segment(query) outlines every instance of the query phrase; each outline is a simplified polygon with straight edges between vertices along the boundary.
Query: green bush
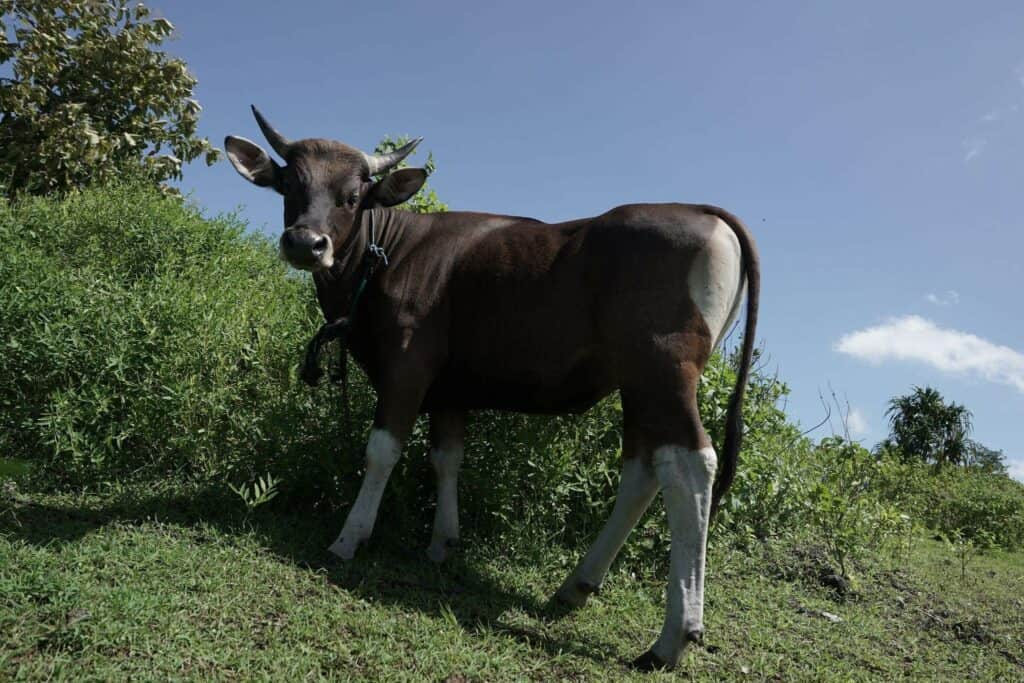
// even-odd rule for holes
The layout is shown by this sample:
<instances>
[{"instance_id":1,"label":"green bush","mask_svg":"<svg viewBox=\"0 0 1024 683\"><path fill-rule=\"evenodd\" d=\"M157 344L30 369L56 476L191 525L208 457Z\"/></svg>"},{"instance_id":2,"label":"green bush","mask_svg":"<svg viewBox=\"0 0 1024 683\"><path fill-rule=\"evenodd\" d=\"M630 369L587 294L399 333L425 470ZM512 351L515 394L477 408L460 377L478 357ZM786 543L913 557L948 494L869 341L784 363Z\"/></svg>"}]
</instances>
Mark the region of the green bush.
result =
<instances>
[{"instance_id":1,"label":"green bush","mask_svg":"<svg viewBox=\"0 0 1024 683\"><path fill-rule=\"evenodd\" d=\"M242 224L230 217L207 220L193 207L140 185L127 185L72 194L65 199L28 199L0 206L0 340L0 447L5 456L30 460L37 480L52 486L92 486L117 479L144 478L170 473L211 480L249 479L271 467L281 476L318 470L318 457L336 453L340 439L336 397L310 391L296 381L293 370L304 340L317 323L307 282L287 275L266 238L244 234Z\"/></svg>"},{"instance_id":2,"label":"green bush","mask_svg":"<svg viewBox=\"0 0 1024 683\"><path fill-rule=\"evenodd\" d=\"M883 454L885 495L899 502L925 525L944 536L961 538L982 546L994 544L1010 550L1024 547L1024 485L1004 475L973 468L946 466L940 468L919 462L908 462L892 453Z\"/></svg>"}]
</instances>

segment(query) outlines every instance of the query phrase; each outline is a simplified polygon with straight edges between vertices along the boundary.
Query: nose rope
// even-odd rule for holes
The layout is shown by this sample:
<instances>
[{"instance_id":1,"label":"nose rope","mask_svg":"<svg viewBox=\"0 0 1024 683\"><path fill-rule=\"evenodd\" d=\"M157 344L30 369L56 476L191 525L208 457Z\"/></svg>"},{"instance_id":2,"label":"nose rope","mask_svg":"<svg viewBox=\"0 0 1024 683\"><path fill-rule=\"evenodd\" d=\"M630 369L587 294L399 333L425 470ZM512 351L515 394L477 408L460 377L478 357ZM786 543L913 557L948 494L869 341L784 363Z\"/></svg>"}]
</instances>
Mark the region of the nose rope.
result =
<instances>
[{"instance_id":1,"label":"nose rope","mask_svg":"<svg viewBox=\"0 0 1024 683\"><path fill-rule=\"evenodd\" d=\"M325 322L307 345L305 356L299 372L301 378L310 386L317 386L322 375L319 359L323 346L330 341L339 340L339 367L337 372L331 379L342 384L343 397L346 413L348 409L347 357L347 336L352 328L359 303L369 282L379 267L388 265L388 258L383 248L377 244L372 210L367 214L369 223L369 240L367 250L360 267L361 275L351 302L347 316L340 316L332 321Z\"/></svg>"}]
</instances>

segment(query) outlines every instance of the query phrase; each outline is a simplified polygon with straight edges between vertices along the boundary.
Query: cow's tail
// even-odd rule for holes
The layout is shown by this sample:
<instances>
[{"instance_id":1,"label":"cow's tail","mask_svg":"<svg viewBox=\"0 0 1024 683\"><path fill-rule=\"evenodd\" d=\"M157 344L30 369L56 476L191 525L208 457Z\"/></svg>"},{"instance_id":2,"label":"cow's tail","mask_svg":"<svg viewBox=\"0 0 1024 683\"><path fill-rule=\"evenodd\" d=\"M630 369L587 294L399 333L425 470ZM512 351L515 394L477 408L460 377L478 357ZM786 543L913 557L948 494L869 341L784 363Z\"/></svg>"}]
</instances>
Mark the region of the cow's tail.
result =
<instances>
[{"instance_id":1,"label":"cow's tail","mask_svg":"<svg viewBox=\"0 0 1024 683\"><path fill-rule=\"evenodd\" d=\"M713 486L711 508L711 518L715 515L722 498L729 489L735 477L743 433L742 407L752 363L759 306L760 274L759 256L750 233L737 217L719 207L705 206L704 211L721 219L732 229L738 240L741 249L742 269L747 285L747 310L740 363L737 372L736 382L727 408L724 444L718 460L717 476ZM741 286L738 296L743 295Z\"/></svg>"}]
</instances>

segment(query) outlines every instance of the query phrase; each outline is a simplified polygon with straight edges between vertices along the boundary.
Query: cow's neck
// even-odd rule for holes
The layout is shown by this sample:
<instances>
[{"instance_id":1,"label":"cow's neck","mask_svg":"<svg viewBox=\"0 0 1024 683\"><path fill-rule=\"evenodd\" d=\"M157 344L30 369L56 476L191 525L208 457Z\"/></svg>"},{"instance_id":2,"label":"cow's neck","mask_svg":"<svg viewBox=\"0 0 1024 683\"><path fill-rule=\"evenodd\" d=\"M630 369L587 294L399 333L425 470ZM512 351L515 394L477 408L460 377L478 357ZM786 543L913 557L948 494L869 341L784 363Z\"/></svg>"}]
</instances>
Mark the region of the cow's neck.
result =
<instances>
[{"instance_id":1,"label":"cow's neck","mask_svg":"<svg viewBox=\"0 0 1024 683\"><path fill-rule=\"evenodd\" d=\"M412 247L422 232L419 228L426 217L409 212L377 208L361 211L357 225L341 250L342 254L335 253L335 264L329 271L315 273L314 278L319 302L326 318L330 321L349 314L348 306L364 272L363 266L371 245L371 228L375 243L385 254L389 264L401 259Z\"/></svg>"}]
</instances>

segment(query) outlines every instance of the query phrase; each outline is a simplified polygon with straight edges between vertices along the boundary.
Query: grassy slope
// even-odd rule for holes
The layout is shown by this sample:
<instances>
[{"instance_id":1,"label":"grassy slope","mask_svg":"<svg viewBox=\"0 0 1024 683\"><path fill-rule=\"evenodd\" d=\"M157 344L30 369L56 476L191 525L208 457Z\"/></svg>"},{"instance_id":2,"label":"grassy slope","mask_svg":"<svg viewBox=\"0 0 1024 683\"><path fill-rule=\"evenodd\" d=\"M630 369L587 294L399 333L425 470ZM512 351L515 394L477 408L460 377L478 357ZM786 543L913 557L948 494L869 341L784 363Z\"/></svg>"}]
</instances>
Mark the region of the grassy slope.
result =
<instances>
[{"instance_id":1,"label":"grassy slope","mask_svg":"<svg viewBox=\"0 0 1024 683\"><path fill-rule=\"evenodd\" d=\"M543 602L564 576L571 559L554 555L543 563L484 560L472 548L439 571L421 558L421 548L405 550L389 540L386 516L381 520L383 542L364 550L353 565L340 568L322 568L323 550L341 522L262 511L247 519L231 501L197 492L142 496L66 497L17 493L9 487L0 497L0 678L119 679L129 675L155 679L268 677L286 680L317 678L384 680L656 680L678 676L698 679L875 680L909 676L922 680L1024 679L1024 556L998 553L975 559L964 584L949 552L931 541L919 541L906 568L862 578L859 597L840 601L812 582L774 578L795 570L786 552L753 558L722 548L712 550L708 602L708 648L690 650L677 673L646 676L630 673L624 662L642 651L656 635L661 619L663 581L614 572L602 593L583 611L557 619L545 611ZM844 621L832 624L820 612L839 614Z\"/></svg>"}]
</instances>

